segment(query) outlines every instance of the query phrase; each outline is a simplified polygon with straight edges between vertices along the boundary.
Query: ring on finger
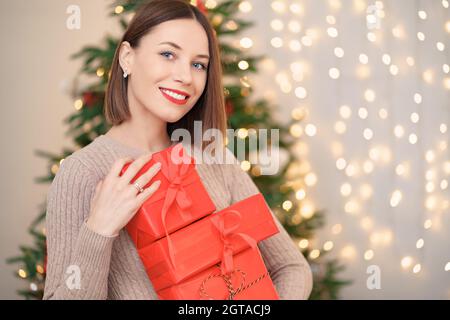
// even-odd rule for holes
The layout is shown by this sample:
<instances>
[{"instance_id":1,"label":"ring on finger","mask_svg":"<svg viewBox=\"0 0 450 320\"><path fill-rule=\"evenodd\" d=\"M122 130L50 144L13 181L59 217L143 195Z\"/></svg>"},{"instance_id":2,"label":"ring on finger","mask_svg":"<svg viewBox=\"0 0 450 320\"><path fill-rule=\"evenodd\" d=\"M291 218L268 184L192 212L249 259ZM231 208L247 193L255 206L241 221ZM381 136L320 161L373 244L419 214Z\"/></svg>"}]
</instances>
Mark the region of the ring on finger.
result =
<instances>
[{"instance_id":1,"label":"ring on finger","mask_svg":"<svg viewBox=\"0 0 450 320\"><path fill-rule=\"evenodd\" d=\"M138 184L140 183L135 182L134 185L139 192L140 193L141 193L145 190Z\"/></svg>"}]
</instances>

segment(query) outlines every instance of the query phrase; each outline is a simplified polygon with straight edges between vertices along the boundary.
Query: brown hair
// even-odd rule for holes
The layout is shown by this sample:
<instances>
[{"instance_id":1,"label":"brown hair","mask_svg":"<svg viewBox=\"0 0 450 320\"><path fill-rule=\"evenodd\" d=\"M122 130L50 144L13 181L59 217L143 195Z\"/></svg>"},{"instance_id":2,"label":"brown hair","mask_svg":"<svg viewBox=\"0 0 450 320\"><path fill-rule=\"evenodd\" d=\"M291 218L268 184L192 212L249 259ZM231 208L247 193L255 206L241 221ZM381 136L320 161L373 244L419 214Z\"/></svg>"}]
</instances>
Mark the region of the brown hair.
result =
<instances>
[{"instance_id":1,"label":"brown hair","mask_svg":"<svg viewBox=\"0 0 450 320\"><path fill-rule=\"evenodd\" d=\"M194 121L198 120L202 121L203 132L211 128L215 128L221 131L224 139L226 130L226 119L224 95L222 80L222 69L218 41L215 31L210 24L207 17L196 7L188 3L188 0L150 0L142 5L135 14L116 49L107 86L105 99L104 112L107 121L113 125L118 125L131 117L127 96L127 78L123 78L119 60L119 53L122 41L128 41L133 48L139 47L140 39L151 31L155 26L166 21L178 19L194 19L201 24L207 35L209 46L210 59L207 72L207 82L203 93L193 108L182 118L174 123L168 123L167 132L170 138L173 131L178 128L188 129L193 139L194 135ZM201 143L203 147L208 144Z\"/></svg>"}]
</instances>

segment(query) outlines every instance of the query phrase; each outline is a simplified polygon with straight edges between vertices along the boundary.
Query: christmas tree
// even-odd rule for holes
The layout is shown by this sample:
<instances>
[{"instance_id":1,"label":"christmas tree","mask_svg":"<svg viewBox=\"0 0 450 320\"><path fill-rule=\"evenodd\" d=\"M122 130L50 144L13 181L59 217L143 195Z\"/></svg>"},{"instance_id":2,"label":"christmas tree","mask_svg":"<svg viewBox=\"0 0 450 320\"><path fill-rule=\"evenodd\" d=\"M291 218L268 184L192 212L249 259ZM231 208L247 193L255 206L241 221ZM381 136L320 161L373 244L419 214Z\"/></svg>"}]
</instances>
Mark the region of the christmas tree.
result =
<instances>
[{"instance_id":1,"label":"christmas tree","mask_svg":"<svg viewBox=\"0 0 450 320\"><path fill-rule=\"evenodd\" d=\"M238 133L230 139L242 139L246 144L253 132L263 128L279 128L279 149L272 151L285 155L282 166L276 175L261 175L261 168L246 161L241 162L242 169L248 172L253 179L269 205L302 251L312 267L314 278L314 286L310 299L336 299L341 287L349 283L338 279L338 273L343 269L336 259L327 259L325 250L312 255L307 243L317 229L324 225L324 212L314 211L303 203L305 192L304 173L299 168L302 160L292 152L297 139L294 131L299 122L306 116L301 109L294 110L289 124L281 124L274 120L272 107L263 99L250 103L248 99L253 90L248 74L257 72L257 64L264 56L246 56L240 48L222 41L223 36L236 37L245 29L251 27L252 23L235 18L241 0L230 0L217 3L213 1L204 3L192 0L191 4L196 5L209 19L220 41L220 48L224 77L230 79L224 86L229 128ZM95 79L94 83L81 90L77 89L73 95L75 112L64 121L69 125L68 134L73 137L75 144L81 149L98 136L107 132L110 128L103 115L104 96L110 68L119 39L108 35L103 46L86 46L71 57L75 59L83 59L82 73ZM16 275L28 282L28 287L17 292L28 299L41 299L43 295L46 266L46 241L44 224L47 204L43 204L42 210L28 230L35 242L30 246L20 246L20 255L12 258L6 262L20 265ZM129 0L127 1L115 1L111 6L110 15L118 19L124 31L137 8L146 0ZM46 158L49 163L47 175L36 180L37 183L51 183L62 161L76 150L64 149L59 155L37 150L37 155ZM257 149L248 151L246 158L261 151Z\"/></svg>"}]
</instances>

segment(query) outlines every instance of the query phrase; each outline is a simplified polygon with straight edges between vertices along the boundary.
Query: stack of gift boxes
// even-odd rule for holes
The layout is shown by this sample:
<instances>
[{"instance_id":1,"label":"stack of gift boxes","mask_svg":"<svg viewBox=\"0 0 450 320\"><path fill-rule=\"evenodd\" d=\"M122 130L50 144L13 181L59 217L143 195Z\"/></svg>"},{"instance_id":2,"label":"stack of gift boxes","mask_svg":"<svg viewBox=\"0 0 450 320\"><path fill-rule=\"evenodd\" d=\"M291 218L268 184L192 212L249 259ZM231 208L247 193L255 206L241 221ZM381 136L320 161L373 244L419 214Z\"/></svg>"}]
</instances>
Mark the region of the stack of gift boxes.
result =
<instances>
[{"instance_id":1,"label":"stack of gift boxes","mask_svg":"<svg viewBox=\"0 0 450 320\"><path fill-rule=\"evenodd\" d=\"M131 182L132 183L157 162L161 163L161 169L145 188L158 179L162 183L157 191L149 197L126 227L128 232L136 247L151 282L160 299L181 300L193 300L206 299L223 300L227 299L242 300L262 299L267 300L279 299L256 243L279 232L269 208L261 194L249 197L217 212L214 204L210 198L196 170L194 158L187 154L181 143L153 154L152 158L138 173ZM129 164L125 164L121 174L127 170Z\"/></svg>"}]
</instances>

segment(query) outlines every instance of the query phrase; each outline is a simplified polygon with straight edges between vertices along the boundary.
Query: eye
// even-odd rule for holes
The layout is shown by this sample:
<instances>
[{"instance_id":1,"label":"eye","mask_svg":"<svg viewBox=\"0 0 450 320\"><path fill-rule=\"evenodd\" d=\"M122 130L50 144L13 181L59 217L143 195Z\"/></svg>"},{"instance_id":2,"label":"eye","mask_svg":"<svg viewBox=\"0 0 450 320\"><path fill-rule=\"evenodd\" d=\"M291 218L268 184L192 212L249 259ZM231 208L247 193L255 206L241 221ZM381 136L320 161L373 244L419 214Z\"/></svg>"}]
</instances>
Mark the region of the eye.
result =
<instances>
[{"instance_id":1,"label":"eye","mask_svg":"<svg viewBox=\"0 0 450 320\"><path fill-rule=\"evenodd\" d=\"M202 67L198 70L206 70L207 68L204 64L200 63L196 63L193 65L199 65Z\"/></svg>"},{"instance_id":2,"label":"eye","mask_svg":"<svg viewBox=\"0 0 450 320\"><path fill-rule=\"evenodd\" d=\"M169 51L163 51L165 52L161 52L160 55L164 57L168 57L168 55L170 55L174 56L175 55L171 52ZM207 68L205 64L199 63L194 63L194 65L198 65L202 66L200 68L196 67L196 69L201 70L206 70Z\"/></svg>"},{"instance_id":3,"label":"eye","mask_svg":"<svg viewBox=\"0 0 450 320\"><path fill-rule=\"evenodd\" d=\"M164 51L166 52L162 52L159 54L165 57L167 57L166 54L173 55L173 53L168 51Z\"/></svg>"}]
</instances>

